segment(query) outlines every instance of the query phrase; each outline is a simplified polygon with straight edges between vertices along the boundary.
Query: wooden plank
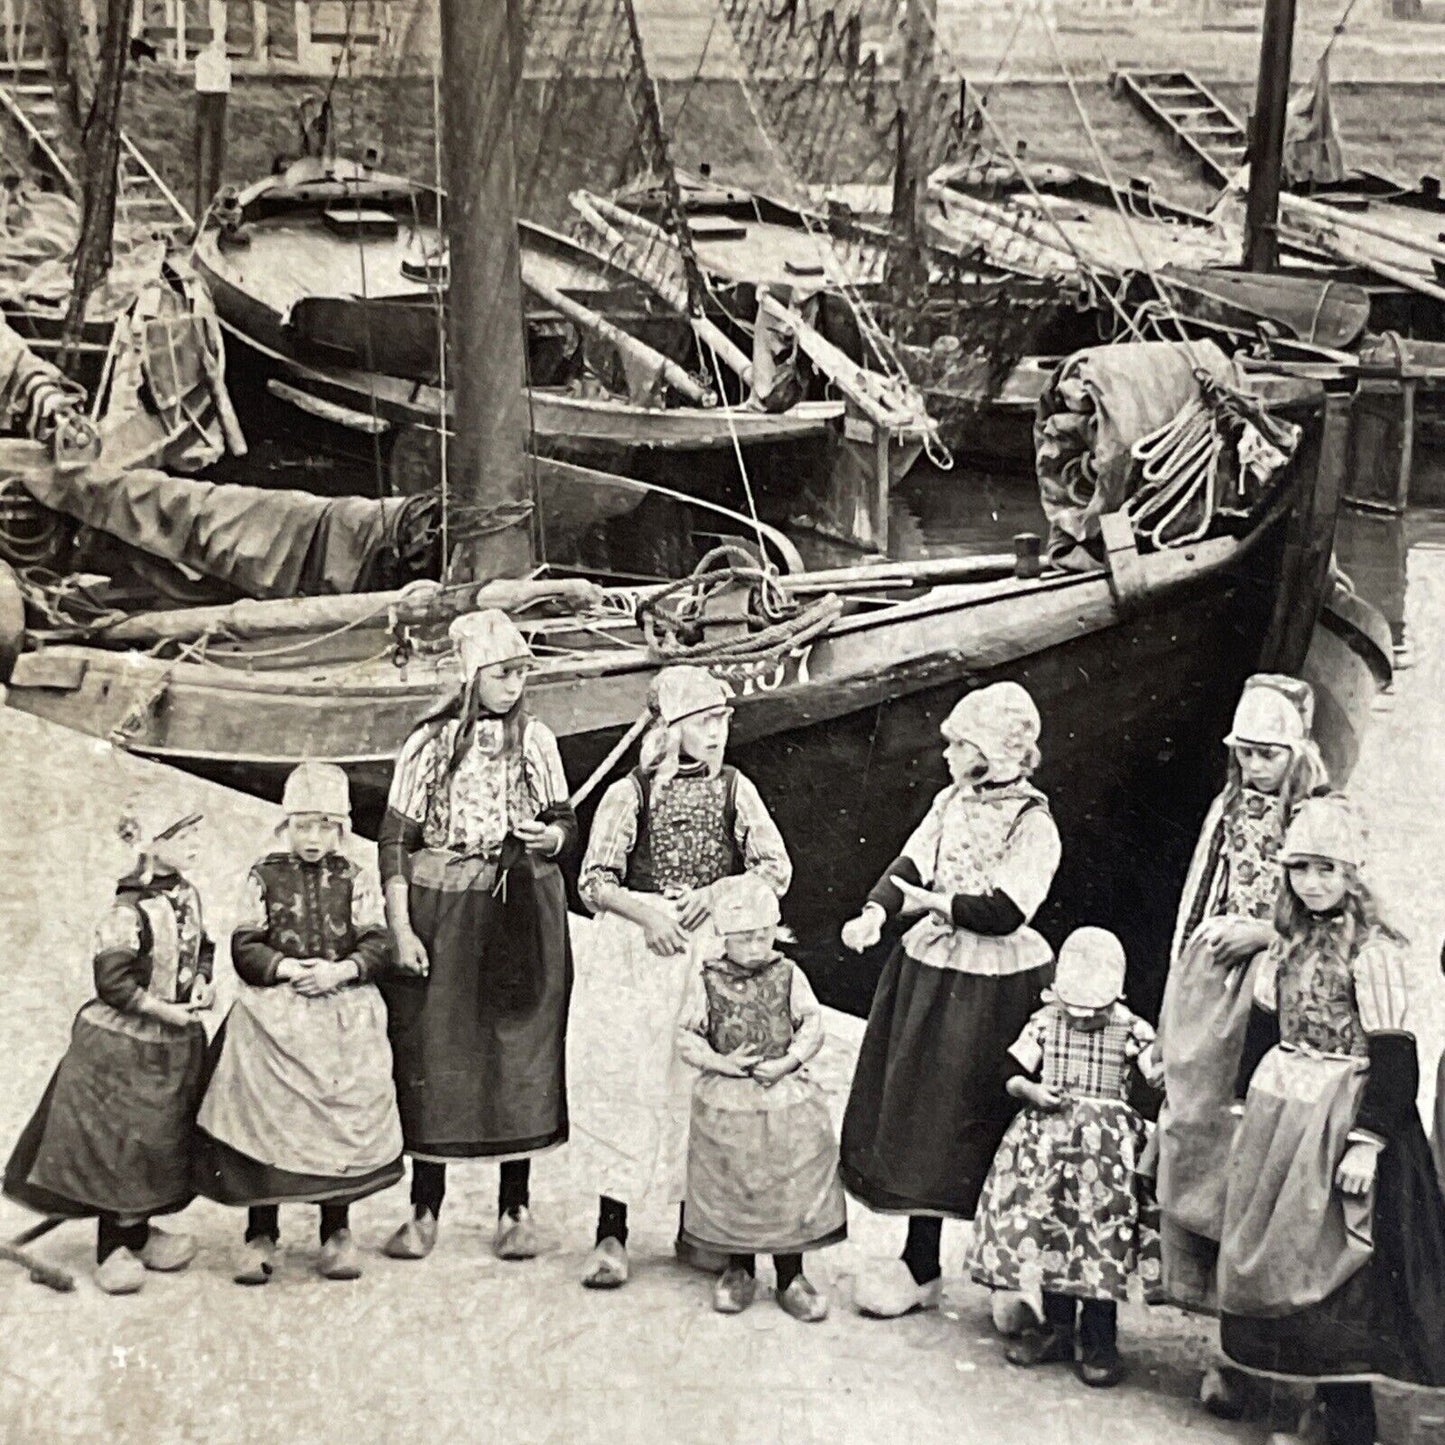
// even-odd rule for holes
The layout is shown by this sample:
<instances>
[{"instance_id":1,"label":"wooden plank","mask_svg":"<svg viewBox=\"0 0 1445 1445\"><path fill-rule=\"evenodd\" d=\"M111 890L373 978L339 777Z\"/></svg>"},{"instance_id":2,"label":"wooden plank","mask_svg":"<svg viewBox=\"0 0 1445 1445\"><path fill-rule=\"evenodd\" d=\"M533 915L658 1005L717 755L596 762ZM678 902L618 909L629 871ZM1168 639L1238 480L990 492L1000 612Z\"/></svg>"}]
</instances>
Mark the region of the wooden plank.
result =
<instances>
[{"instance_id":1,"label":"wooden plank","mask_svg":"<svg viewBox=\"0 0 1445 1445\"><path fill-rule=\"evenodd\" d=\"M1124 512L1102 514L1100 521L1111 590L1122 616L1132 615L1149 591L1148 575L1140 557L1131 523Z\"/></svg>"}]
</instances>

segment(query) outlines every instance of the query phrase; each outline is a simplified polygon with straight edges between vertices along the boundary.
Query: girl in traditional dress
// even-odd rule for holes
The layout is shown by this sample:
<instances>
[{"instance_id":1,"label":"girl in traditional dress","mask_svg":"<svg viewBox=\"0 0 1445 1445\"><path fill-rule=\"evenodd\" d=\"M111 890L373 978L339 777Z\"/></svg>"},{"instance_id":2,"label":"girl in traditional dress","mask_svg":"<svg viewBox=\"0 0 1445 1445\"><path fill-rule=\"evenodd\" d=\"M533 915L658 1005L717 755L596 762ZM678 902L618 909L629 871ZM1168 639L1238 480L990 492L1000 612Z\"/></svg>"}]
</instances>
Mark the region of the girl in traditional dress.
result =
<instances>
[{"instance_id":1,"label":"girl in traditional dress","mask_svg":"<svg viewBox=\"0 0 1445 1445\"><path fill-rule=\"evenodd\" d=\"M1272 914L1281 883L1278 855L1293 808L1325 785L1325 768L1309 735L1314 706L1310 686L1291 677L1261 673L1246 681L1225 746L1230 750L1226 786L1207 813L1180 904L1159 1027L1158 1054L1163 1064L1166 1094L1158 1131L1157 1190L1161 1218L1162 1298L1188 1310L1215 1312L1215 1277L1232 1122L1229 1113L1257 966L1273 935ZM1245 1405L1243 1378L1226 1367L1206 1370L1199 1396L1211 1413L1237 1418Z\"/></svg>"},{"instance_id":2,"label":"girl in traditional dress","mask_svg":"<svg viewBox=\"0 0 1445 1445\"><path fill-rule=\"evenodd\" d=\"M5 1196L45 1214L76 1218L98 1216L96 1283L107 1294L130 1294L142 1289L147 1272L184 1270L197 1252L192 1235L166 1232L151 1223L154 1216L180 1211L192 1201L191 1147L204 1078L206 1035L196 1013L213 1005L212 944L204 931L199 894L185 873L195 865L199 813L189 813L160 827L129 814L121 823L122 841L139 847L136 865L118 882L114 901L97 930L92 961L96 994L77 1014L68 1049L5 1168Z\"/></svg>"},{"instance_id":3,"label":"girl in traditional dress","mask_svg":"<svg viewBox=\"0 0 1445 1445\"><path fill-rule=\"evenodd\" d=\"M534 654L507 615L493 609L459 618L450 628L466 681L457 697L414 730L401 750L377 844L397 973L383 981L405 1147L412 1158L412 1215L384 1246L392 1258L423 1259L434 1247L450 1160L483 1157L501 1160L495 1253L506 1260L531 1258L539 1247L529 1208L530 1157L566 1141L568 1129L564 1050L572 969L564 884L557 860L576 843L576 823L555 738L544 724L528 716L523 695Z\"/></svg>"},{"instance_id":4,"label":"girl in traditional dress","mask_svg":"<svg viewBox=\"0 0 1445 1445\"><path fill-rule=\"evenodd\" d=\"M326 1279L351 1280L362 1274L357 1248L349 1228L349 1204L396 1182L402 1176L402 1136L395 1098L385 1006L374 983L390 960L379 886L371 872L341 851L351 818L346 773L330 764L302 764L288 777L283 798L285 848L269 853L251 868L231 948L240 992L212 1048L217 1061L198 1119L197 1186L206 1197L248 1209L245 1240L234 1278L241 1285L264 1285L272 1277L279 1240L279 1204L309 1201L320 1205L320 1250L315 1269Z\"/></svg>"},{"instance_id":5,"label":"girl in traditional dress","mask_svg":"<svg viewBox=\"0 0 1445 1445\"><path fill-rule=\"evenodd\" d=\"M1278 902L1277 933L1258 972L1238 1077L1239 1123L1230 1163L1219 1263L1221 1339L1226 1358L1251 1373L1317 1383L1317 1404L1330 1445L1373 1445L1376 1422L1370 1381L1386 1378L1418 1386L1445 1387L1445 1208L1417 1107L1419 1056L1410 1026L1411 968L1405 940L1383 920L1360 874L1365 855L1361 830L1347 801L1334 795L1303 802L1289 828L1282 854L1287 880Z\"/></svg>"},{"instance_id":6,"label":"girl in traditional dress","mask_svg":"<svg viewBox=\"0 0 1445 1445\"><path fill-rule=\"evenodd\" d=\"M1090 1387L1111 1387L1124 1376L1117 1348L1117 1303L1126 1299L1130 1274L1158 1271L1156 1244L1141 1224L1137 1168L1145 1141L1145 1123L1126 1099L1132 1069L1154 1083L1153 1030L1122 1003L1126 966L1123 947L1111 932L1086 926L1073 932L1060 948L1055 980L1039 1009L1010 1050L1018 1070L1006 1087L1026 1105L1008 1128L982 1192L967 1264L978 1283L1008 1291L1042 1290L1044 1320L1005 1352L1010 1362L1022 1366L1073 1361L1079 1345L1078 1375Z\"/></svg>"},{"instance_id":7,"label":"girl in traditional dress","mask_svg":"<svg viewBox=\"0 0 1445 1445\"><path fill-rule=\"evenodd\" d=\"M849 1193L874 1210L910 1216L903 1258L859 1276L855 1300L861 1312L883 1318L938 1306L942 1219L972 1219L985 1176L1017 1105L1004 1089L1012 1068L1007 1050L1036 1009L1054 963L1048 943L1028 925L1048 893L1062 853L1059 836L1043 795L1027 781L1039 762L1040 715L1025 689L1005 681L966 695L943 722L946 760L952 779L873 890L862 913L842 930L844 944L859 951L878 942L885 918L902 910L922 913L883 969L861 1047L842 1129L842 1179Z\"/></svg>"},{"instance_id":8,"label":"girl in traditional dress","mask_svg":"<svg viewBox=\"0 0 1445 1445\"><path fill-rule=\"evenodd\" d=\"M629 1278L628 1205L682 1202L691 1075L676 1058L676 1021L688 973L700 966L692 951L711 909L711 885L744 872L761 880L776 897L786 892L793 872L782 838L752 782L723 761L731 713L731 692L702 668L678 665L661 670L653 687L654 723L642 741L639 768L610 787L598 807L579 881L579 893L598 918L579 937L582 954L569 1048L573 1076L587 1081L576 1102L577 1135L601 1195L595 1242L581 1279L586 1288L617 1288ZM679 1254L690 1255L685 1238L679 1234Z\"/></svg>"},{"instance_id":9,"label":"girl in traditional dress","mask_svg":"<svg viewBox=\"0 0 1445 1445\"><path fill-rule=\"evenodd\" d=\"M713 887L712 914L723 952L691 975L678 1021L680 1058L700 1071L692 1092L683 1237L697 1248L728 1256L728 1265L714 1284L714 1308L723 1313L740 1313L754 1298L756 1253L774 1254L777 1300L784 1312L805 1323L825 1319L828 1303L803 1273L802 1254L846 1238L846 1206L837 1171L838 1151L825 1098L803 1069L825 1042L821 1010L804 973L774 948L780 919L777 894L753 874L722 880Z\"/></svg>"}]
</instances>

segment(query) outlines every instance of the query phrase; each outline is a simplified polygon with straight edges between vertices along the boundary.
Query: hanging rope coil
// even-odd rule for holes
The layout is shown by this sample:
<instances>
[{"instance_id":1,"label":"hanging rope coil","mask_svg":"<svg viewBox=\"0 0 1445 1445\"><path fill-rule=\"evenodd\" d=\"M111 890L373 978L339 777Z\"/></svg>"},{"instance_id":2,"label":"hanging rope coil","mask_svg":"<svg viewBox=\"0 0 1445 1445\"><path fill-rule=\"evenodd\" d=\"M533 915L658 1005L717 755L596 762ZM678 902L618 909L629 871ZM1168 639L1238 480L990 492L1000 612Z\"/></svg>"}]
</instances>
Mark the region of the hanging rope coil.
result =
<instances>
[{"instance_id":1,"label":"hanging rope coil","mask_svg":"<svg viewBox=\"0 0 1445 1445\"><path fill-rule=\"evenodd\" d=\"M637 617L652 657L662 662L760 662L773 660L825 633L843 612L843 600L831 593L805 605L790 597L771 569L760 567L749 552L729 544L709 551L691 575L647 597L638 606ZM718 593L744 582L750 586L746 636L711 639L706 638L707 604Z\"/></svg>"}]
</instances>

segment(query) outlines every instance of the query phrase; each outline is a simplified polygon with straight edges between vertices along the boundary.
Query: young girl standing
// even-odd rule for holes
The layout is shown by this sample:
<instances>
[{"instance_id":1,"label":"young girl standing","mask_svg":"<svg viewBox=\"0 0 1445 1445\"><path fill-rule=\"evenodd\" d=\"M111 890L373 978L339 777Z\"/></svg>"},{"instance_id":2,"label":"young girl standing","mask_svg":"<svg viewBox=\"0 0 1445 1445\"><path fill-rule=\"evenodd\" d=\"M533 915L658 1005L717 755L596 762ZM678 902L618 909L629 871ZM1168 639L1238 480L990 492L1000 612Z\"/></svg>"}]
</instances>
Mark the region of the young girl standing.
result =
<instances>
[{"instance_id":1,"label":"young girl standing","mask_svg":"<svg viewBox=\"0 0 1445 1445\"><path fill-rule=\"evenodd\" d=\"M1289 829L1281 856L1288 881L1279 898L1275 937L1257 977L1236 1092L1244 1097L1229 1172L1219 1266L1221 1345L1235 1365L1268 1376L1314 1381L1329 1445L1373 1445L1376 1424L1370 1381L1385 1378L1416 1385L1445 1387L1445 1210L1416 1103L1420 1064L1410 1024L1411 971L1404 939L1384 921L1359 873L1365 859L1362 834L1346 800L1333 795L1304 802Z\"/></svg>"},{"instance_id":2,"label":"young girl standing","mask_svg":"<svg viewBox=\"0 0 1445 1445\"><path fill-rule=\"evenodd\" d=\"M1293 809L1326 784L1324 766L1309 736L1314 697L1308 685L1290 677L1262 673L1246 681L1225 746L1230 750L1226 786L1206 816L1181 900L1160 1020L1158 1054L1163 1064L1166 1096L1158 1131L1157 1190L1161 1217L1162 1295L1185 1309L1213 1312L1219 1234L1222 1221L1234 1082L1258 964L1273 935L1272 915L1281 882L1278 856ZM1236 1416L1243 1410L1242 1379L1215 1366L1205 1373L1200 1400L1217 1415Z\"/></svg>"},{"instance_id":3,"label":"young girl standing","mask_svg":"<svg viewBox=\"0 0 1445 1445\"><path fill-rule=\"evenodd\" d=\"M413 1159L411 1216L384 1247L393 1258L421 1259L434 1247L450 1160L483 1157L502 1160L494 1251L503 1259L529 1259L539 1248L529 1208L530 1156L566 1141L568 1129L564 1050L572 969L564 884L557 860L576 842L576 824L555 739L547 727L527 714L523 693L534 654L508 616L493 609L459 618L450 629L465 680L459 695L412 731L399 756L378 841L378 857L398 974L383 981L405 1150Z\"/></svg>"},{"instance_id":4,"label":"young girl standing","mask_svg":"<svg viewBox=\"0 0 1445 1445\"><path fill-rule=\"evenodd\" d=\"M1012 1069L1007 1049L1035 1011L1054 962L1047 942L1028 925L1049 891L1061 854L1060 838L1043 795L1027 780L1039 764L1039 714L1026 690L1006 681L966 695L943 722L944 754L952 780L874 889L862 914L843 928L844 943L857 951L877 943L885 918L904 909L923 914L904 937L880 977L853 1081L842 1130L842 1178L848 1191L872 1209L910 1216L903 1258L858 1279L856 1303L863 1313L885 1317L936 1307L940 1296L939 1248L943 1218L972 1219L985 1176L1017 1105L1004 1088Z\"/></svg>"},{"instance_id":5,"label":"young girl standing","mask_svg":"<svg viewBox=\"0 0 1445 1445\"><path fill-rule=\"evenodd\" d=\"M803 1323L826 1318L827 1302L803 1273L802 1254L846 1238L846 1208L837 1170L837 1148L827 1105L817 1084L801 1072L824 1043L821 1009L803 972L774 948L780 916L776 894L753 874L716 883L712 903L713 925L722 939L722 955L691 974L679 1019L679 1056L701 1072L693 1088L683 1238L700 1249L728 1255L729 1264L714 1285L714 1307L721 1313L739 1313L753 1301L757 1252L774 1254L778 1305Z\"/></svg>"},{"instance_id":6,"label":"young girl standing","mask_svg":"<svg viewBox=\"0 0 1445 1445\"><path fill-rule=\"evenodd\" d=\"M238 1284L263 1285L273 1274L279 1238L279 1205L285 1201L320 1204L320 1252L315 1268L325 1279L348 1280L361 1276L358 1251L349 1228L349 1205L400 1180L402 1143L383 1002L374 982L390 961L379 887L370 872L341 851L351 817L346 773L334 765L302 764L288 776L283 798L285 848L269 853L250 869L243 908L230 943L240 991L216 1041L217 1062L198 1116L197 1187L212 1200L248 1207L245 1241L234 1278Z\"/></svg>"},{"instance_id":7,"label":"young girl standing","mask_svg":"<svg viewBox=\"0 0 1445 1445\"><path fill-rule=\"evenodd\" d=\"M596 1241L581 1278L587 1288L613 1288L627 1282L628 1205L682 1201L690 1078L676 1060L676 1022L698 930L709 917L713 883L744 872L758 877L776 897L786 892L793 870L782 838L751 781L723 762L731 713L731 692L702 668L676 665L659 671L652 696L656 720L642 740L639 768L609 788L598 807L579 881L581 898L598 915L584 942L569 1047L573 1073L588 1080L575 1105L577 1133L597 1179L600 1197Z\"/></svg>"},{"instance_id":8,"label":"young girl standing","mask_svg":"<svg viewBox=\"0 0 1445 1445\"><path fill-rule=\"evenodd\" d=\"M108 1294L134 1293L144 1285L146 1272L183 1270L197 1252L191 1235L166 1233L150 1223L153 1217L182 1210L192 1200L191 1157L194 1123L203 1085L207 1036L195 1013L211 1006L213 946L204 931L199 895L185 875L195 862L199 813L190 813L155 829L130 816L122 820L121 840L139 847L136 864L117 884L114 902L97 929L93 958L96 997L81 1008L73 1027L70 1045L5 1168L5 1196L46 1214L77 1218L98 1216L96 1283Z\"/></svg>"},{"instance_id":9,"label":"young girl standing","mask_svg":"<svg viewBox=\"0 0 1445 1445\"><path fill-rule=\"evenodd\" d=\"M1009 1051L1019 1070L1008 1082L1008 1092L1026 1105L1005 1134L982 1192L968 1264L975 1280L996 1290L1041 1290L1045 1319L1005 1352L1010 1362L1023 1366L1074 1361L1077 1333L1079 1377L1091 1387L1113 1386L1124 1374L1117 1350L1117 1304L1126 1298L1129 1275L1157 1267L1154 1243L1141 1225L1137 1167L1145 1142L1145 1123L1126 1100L1131 1069L1153 1082L1159 1077L1153 1058L1153 1029L1124 1006L1125 953L1115 935L1087 926L1072 933L1060 949L1055 979L1040 1008Z\"/></svg>"}]
</instances>

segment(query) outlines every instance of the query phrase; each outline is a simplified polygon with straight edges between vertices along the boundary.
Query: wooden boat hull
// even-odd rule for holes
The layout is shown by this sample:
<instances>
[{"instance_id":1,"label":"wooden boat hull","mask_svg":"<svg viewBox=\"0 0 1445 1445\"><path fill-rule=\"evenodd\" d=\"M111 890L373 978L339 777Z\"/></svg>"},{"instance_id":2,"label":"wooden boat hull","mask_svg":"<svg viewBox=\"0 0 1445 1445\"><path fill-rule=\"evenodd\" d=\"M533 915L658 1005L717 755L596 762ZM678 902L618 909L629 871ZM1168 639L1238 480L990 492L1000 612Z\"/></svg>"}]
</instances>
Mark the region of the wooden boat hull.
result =
<instances>
[{"instance_id":1,"label":"wooden boat hull","mask_svg":"<svg viewBox=\"0 0 1445 1445\"><path fill-rule=\"evenodd\" d=\"M1147 1011L1157 1004L1175 900L1204 807L1221 780L1224 756L1219 743L1244 676L1259 668L1297 671L1325 588L1342 449L1321 444L1319 424L1297 458L1299 506L1282 504L1247 536L1136 558L1137 574L1127 590L1103 574L937 586L907 601L850 614L812 644L761 665L722 669L738 693L731 754L758 784L797 854L798 874L785 908L804 957L830 1001L861 1011L867 1004L879 959L838 961L836 933L945 781L937 726L962 690L1008 676L1030 688L1045 718L1041 774L1065 840L1064 863L1040 923L1052 939L1084 920L1116 928L1130 950L1134 1001ZM59 646L20 657L10 681L9 704L217 780L275 797L289 768L305 757L339 761L353 777L360 826L375 827L396 750L410 728L457 681L448 663L416 661L400 674L384 661L331 678L128 655ZM657 665L641 647L583 665L545 664L531 685L531 706L558 734L573 783L587 776L641 711Z\"/></svg>"}]
</instances>

